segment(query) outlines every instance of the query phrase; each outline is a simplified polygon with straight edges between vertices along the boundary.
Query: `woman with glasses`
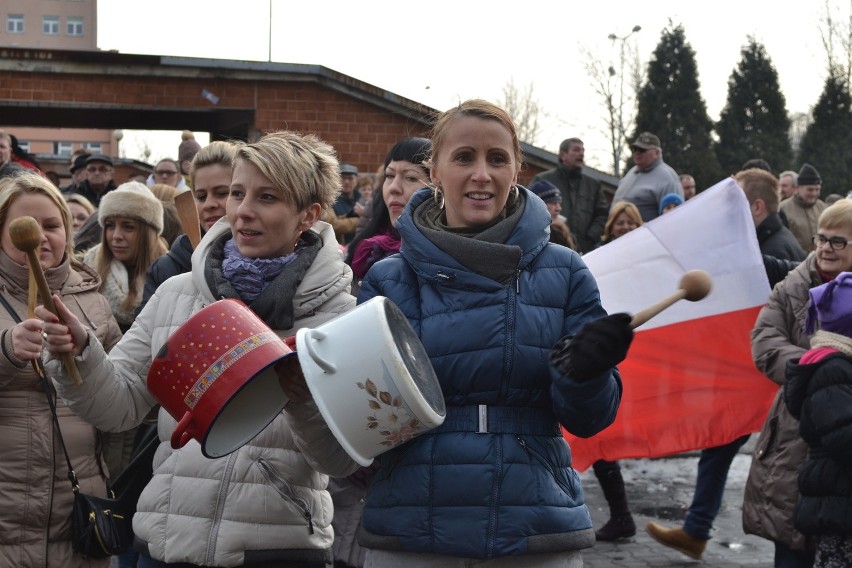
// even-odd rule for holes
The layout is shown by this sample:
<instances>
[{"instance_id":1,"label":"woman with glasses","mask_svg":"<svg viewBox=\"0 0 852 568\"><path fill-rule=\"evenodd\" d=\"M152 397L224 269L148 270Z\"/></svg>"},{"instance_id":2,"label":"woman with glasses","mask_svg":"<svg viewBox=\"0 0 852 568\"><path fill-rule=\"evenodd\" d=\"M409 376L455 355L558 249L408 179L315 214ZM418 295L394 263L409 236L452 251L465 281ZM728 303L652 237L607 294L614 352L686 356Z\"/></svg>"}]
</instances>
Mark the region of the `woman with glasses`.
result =
<instances>
[{"instance_id":1,"label":"woman with glasses","mask_svg":"<svg viewBox=\"0 0 852 568\"><path fill-rule=\"evenodd\" d=\"M778 385L785 384L787 362L799 359L810 347L810 335L804 331L808 309L809 289L833 280L839 273L852 270L852 200L841 200L823 211L819 218L817 232L813 239L816 249L774 289L767 304L762 308L752 333L752 353L756 366ZM744 496L743 523L745 532L766 538L775 542L775 567L811 567L815 557L805 536L794 527L794 513L799 494L797 482L799 469L807 457L807 446L799 435L799 423L791 416L784 403L784 388L776 396L756 445Z\"/></svg>"},{"instance_id":2,"label":"woman with glasses","mask_svg":"<svg viewBox=\"0 0 852 568\"><path fill-rule=\"evenodd\" d=\"M164 158L157 163L154 170L151 175L147 178L146 183L149 187L155 184L164 184L172 186L178 189L183 189L186 185L180 169L179 163L175 160L168 158Z\"/></svg>"}]
</instances>

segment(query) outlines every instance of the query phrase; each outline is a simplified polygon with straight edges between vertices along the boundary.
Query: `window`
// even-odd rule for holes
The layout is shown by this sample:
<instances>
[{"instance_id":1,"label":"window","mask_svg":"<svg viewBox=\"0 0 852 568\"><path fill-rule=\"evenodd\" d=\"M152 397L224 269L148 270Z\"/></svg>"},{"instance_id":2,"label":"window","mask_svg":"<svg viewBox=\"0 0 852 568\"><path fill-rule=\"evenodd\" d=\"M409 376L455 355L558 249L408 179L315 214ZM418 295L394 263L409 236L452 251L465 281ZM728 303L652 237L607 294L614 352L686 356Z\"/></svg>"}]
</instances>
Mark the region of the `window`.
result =
<instances>
[{"instance_id":1,"label":"window","mask_svg":"<svg viewBox=\"0 0 852 568\"><path fill-rule=\"evenodd\" d=\"M60 20L58 16L44 16L43 21L43 34L48 35L59 35Z\"/></svg>"},{"instance_id":2,"label":"window","mask_svg":"<svg viewBox=\"0 0 852 568\"><path fill-rule=\"evenodd\" d=\"M68 17L67 22L67 34L70 36L83 36L83 19L79 17Z\"/></svg>"},{"instance_id":3,"label":"window","mask_svg":"<svg viewBox=\"0 0 852 568\"><path fill-rule=\"evenodd\" d=\"M17 34L24 34L24 15L18 15L10 14L7 18L7 29L8 33Z\"/></svg>"},{"instance_id":4,"label":"window","mask_svg":"<svg viewBox=\"0 0 852 568\"><path fill-rule=\"evenodd\" d=\"M23 152L28 153L30 152L30 143L31 142L22 140L18 139L18 145Z\"/></svg>"},{"instance_id":5,"label":"window","mask_svg":"<svg viewBox=\"0 0 852 568\"><path fill-rule=\"evenodd\" d=\"M94 143L90 142L84 144L85 148L94 154L103 154L102 147L102 143Z\"/></svg>"},{"instance_id":6,"label":"window","mask_svg":"<svg viewBox=\"0 0 852 568\"><path fill-rule=\"evenodd\" d=\"M73 150L71 142L54 142L54 154L71 156Z\"/></svg>"}]
</instances>

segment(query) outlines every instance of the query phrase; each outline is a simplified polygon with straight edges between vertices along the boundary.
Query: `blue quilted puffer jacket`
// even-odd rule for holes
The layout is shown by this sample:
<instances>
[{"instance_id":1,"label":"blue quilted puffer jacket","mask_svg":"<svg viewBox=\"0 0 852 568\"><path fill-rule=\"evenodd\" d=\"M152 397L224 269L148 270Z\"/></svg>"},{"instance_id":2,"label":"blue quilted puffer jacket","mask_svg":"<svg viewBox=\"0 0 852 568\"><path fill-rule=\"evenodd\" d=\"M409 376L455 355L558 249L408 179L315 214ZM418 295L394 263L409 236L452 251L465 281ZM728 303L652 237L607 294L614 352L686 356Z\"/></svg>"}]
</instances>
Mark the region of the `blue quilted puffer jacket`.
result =
<instances>
[{"instance_id":1,"label":"blue quilted puffer jacket","mask_svg":"<svg viewBox=\"0 0 852 568\"><path fill-rule=\"evenodd\" d=\"M378 295L389 297L400 307L419 336L436 371L448 410L444 425L382 455L380 468L368 494L359 542L369 548L481 558L574 550L592 547L595 539L578 476L572 467L570 449L560 433L559 423L576 436L589 437L606 428L615 418L621 395L621 381L616 369L582 383L560 374L549 362L549 350L562 336L575 334L587 322L605 315L594 278L578 255L565 247L548 243L550 215L540 199L521 187L521 218L504 244L488 244L487 262L497 266L511 258L512 265L500 267L513 277L502 283L471 270L433 243L416 220L420 207L435 207L428 188L415 193L397 224L403 243L401 252L372 266L363 283L359 303ZM476 246L469 238L441 233L459 250ZM484 429L479 417L483 411L487 418Z\"/></svg>"}]
</instances>

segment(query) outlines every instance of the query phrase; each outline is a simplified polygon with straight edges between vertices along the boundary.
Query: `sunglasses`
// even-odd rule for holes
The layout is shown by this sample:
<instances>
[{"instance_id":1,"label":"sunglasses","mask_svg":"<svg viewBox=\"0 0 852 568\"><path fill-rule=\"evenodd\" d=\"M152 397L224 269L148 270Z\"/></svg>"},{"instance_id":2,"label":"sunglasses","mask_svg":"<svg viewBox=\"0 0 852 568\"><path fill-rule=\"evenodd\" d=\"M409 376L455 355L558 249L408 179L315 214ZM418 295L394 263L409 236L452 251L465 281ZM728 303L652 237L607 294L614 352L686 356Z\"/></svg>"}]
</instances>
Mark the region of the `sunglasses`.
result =
<instances>
[{"instance_id":1,"label":"sunglasses","mask_svg":"<svg viewBox=\"0 0 852 568\"><path fill-rule=\"evenodd\" d=\"M111 171L111 168L107 167L88 167L87 166L86 171L90 173L105 173Z\"/></svg>"},{"instance_id":2,"label":"sunglasses","mask_svg":"<svg viewBox=\"0 0 852 568\"><path fill-rule=\"evenodd\" d=\"M634 153L642 154L646 152L647 152L648 149L645 149L637 147L633 146L635 147L631 147L631 152Z\"/></svg>"}]
</instances>

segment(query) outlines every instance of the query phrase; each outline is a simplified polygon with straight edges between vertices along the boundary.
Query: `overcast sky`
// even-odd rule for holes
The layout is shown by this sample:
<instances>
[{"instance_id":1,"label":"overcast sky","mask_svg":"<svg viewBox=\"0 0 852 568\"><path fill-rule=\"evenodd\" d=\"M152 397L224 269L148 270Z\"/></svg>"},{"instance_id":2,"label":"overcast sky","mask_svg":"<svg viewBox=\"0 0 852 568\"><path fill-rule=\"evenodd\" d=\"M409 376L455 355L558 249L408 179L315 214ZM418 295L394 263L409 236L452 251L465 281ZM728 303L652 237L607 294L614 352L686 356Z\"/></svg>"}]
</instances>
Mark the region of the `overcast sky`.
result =
<instances>
[{"instance_id":1,"label":"overcast sky","mask_svg":"<svg viewBox=\"0 0 852 568\"><path fill-rule=\"evenodd\" d=\"M321 65L440 110L467 98L482 97L496 102L509 80L522 87L532 83L536 97L550 118L537 145L555 152L561 139L577 135L586 141L588 164L608 170L606 138L601 134L604 112L584 70L581 46L594 51L603 62L617 61L619 43L607 40L611 32L624 37L636 24L643 28L635 36L642 60L648 61L669 20L684 25L686 38L696 53L702 94L711 118L717 119L727 97L727 81L741 57L741 49L751 34L764 45L778 73L789 111L807 112L817 100L826 76L825 53L819 35L819 21L825 10L823 1L718 0L714 3L667 0L648 2L601 0L590 2L530 0L501 4L490 0L434 0L430 2L403 2L387 0L341 1L242 0L237 3L218 0L148 0L142 10L127 11L125 0L98 0L98 48L131 53L312 64ZM164 148L155 143L153 157L175 154L179 137L170 134ZM828 0L833 9L848 9L848 1ZM133 138L128 136L125 152L133 154Z\"/></svg>"}]
</instances>

